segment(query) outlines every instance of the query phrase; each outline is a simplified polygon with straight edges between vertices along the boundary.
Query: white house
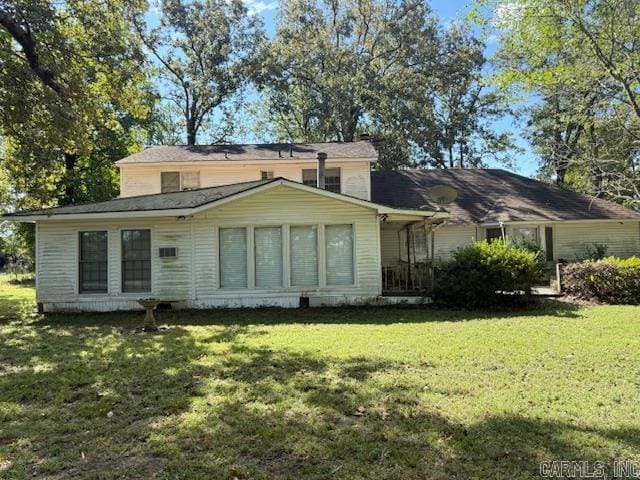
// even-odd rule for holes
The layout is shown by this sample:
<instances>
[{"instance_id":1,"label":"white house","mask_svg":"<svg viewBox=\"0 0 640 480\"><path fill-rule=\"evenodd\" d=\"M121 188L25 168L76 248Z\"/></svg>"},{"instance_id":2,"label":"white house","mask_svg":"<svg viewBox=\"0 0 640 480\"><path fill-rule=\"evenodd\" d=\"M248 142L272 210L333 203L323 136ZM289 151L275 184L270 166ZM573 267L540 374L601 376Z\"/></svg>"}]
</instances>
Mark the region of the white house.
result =
<instances>
[{"instance_id":1,"label":"white house","mask_svg":"<svg viewBox=\"0 0 640 480\"><path fill-rule=\"evenodd\" d=\"M509 235L539 244L550 261L581 257L594 244L607 244L609 254L627 256L640 253L640 214L619 205L567 191L500 170L474 170L370 172L378 156L370 141L342 143L151 147L117 162L120 172L121 196L105 202L12 213L4 219L36 222L36 279L37 301L45 311L135 309L139 298L153 297L178 307L201 308L217 307L326 305L347 303L384 302L384 293L423 295L430 280L428 267L432 262L448 258L455 249L478 239ZM458 191L458 198L443 209L428 195L432 187L446 184Z\"/></svg>"}]
</instances>

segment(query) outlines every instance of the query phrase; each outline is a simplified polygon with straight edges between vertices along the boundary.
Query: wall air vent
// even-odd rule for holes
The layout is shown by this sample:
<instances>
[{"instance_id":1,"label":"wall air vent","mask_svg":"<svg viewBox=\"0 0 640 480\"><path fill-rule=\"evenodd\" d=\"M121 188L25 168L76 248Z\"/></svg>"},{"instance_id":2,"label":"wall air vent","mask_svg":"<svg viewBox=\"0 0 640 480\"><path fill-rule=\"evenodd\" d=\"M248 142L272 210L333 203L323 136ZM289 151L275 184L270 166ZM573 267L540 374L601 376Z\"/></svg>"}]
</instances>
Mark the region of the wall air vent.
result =
<instances>
[{"instance_id":1,"label":"wall air vent","mask_svg":"<svg viewBox=\"0 0 640 480\"><path fill-rule=\"evenodd\" d=\"M177 248L175 247L160 247L159 250L159 257L162 258L176 258L177 256Z\"/></svg>"}]
</instances>

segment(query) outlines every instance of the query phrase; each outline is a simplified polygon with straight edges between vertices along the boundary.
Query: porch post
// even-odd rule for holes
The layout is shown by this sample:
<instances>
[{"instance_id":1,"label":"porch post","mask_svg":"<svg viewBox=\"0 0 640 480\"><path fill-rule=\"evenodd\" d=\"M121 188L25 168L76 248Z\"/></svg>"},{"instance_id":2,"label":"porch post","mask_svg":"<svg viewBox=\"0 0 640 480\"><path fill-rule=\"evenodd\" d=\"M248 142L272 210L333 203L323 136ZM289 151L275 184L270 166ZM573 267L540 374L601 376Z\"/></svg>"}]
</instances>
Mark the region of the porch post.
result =
<instances>
[{"instance_id":1,"label":"porch post","mask_svg":"<svg viewBox=\"0 0 640 480\"><path fill-rule=\"evenodd\" d=\"M406 231L406 238L407 260L407 278L406 289L409 290L409 286L411 283L411 266L410 243L410 235L409 228L410 224L405 227Z\"/></svg>"}]
</instances>

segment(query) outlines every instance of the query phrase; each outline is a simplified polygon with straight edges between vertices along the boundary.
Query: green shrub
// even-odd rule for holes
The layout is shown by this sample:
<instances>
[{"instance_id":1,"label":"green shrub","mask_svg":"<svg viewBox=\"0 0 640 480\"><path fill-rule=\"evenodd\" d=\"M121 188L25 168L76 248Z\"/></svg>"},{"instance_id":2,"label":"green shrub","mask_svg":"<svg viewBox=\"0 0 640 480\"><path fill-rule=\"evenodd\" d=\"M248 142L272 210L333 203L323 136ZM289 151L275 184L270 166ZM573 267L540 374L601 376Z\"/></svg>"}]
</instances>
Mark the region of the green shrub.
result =
<instances>
[{"instance_id":1,"label":"green shrub","mask_svg":"<svg viewBox=\"0 0 640 480\"><path fill-rule=\"evenodd\" d=\"M458 306L478 307L521 302L529 297L533 286L540 281L543 273L543 264L541 255L526 248L514 245L509 245L501 241L486 242L482 241L460 250L454 254L454 259L437 267L433 295L436 303Z\"/></svg>"},{"instance_id":2,"label":"green shrub","mask_svg":"<svg viewBox=\"0 0 640 480\"><path fill-rule=\"evenodd\" d=\"M640 304L640 257L631 257L627 259L622 259L614 257L608 257L598 261L588 261L564 265L561 270L561 284L564 292L579 298L617 304Z\"/></svg>"}]
</instances>

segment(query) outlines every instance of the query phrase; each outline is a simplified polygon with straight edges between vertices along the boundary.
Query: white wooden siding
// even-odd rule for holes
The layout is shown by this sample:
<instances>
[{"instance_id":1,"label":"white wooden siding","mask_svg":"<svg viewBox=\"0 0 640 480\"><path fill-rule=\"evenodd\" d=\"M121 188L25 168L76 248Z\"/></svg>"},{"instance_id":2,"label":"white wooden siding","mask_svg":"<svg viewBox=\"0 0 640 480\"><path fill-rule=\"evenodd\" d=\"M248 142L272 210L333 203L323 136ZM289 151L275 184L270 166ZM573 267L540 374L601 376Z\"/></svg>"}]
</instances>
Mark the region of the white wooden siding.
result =
<instances>
[{"instance_id":1,"label":"white wooden siding","mask_svg":"<svg viewBox=\"0 0 640 480\"><path fill-rule=\"evenodd\" d=\"M161 193L161 171L200 171L200 184L202 188L257 180L261 179L261 171L272 171L275 177L281 177L298 182L302 182L302 170L316 168L315 162L279 163L272 164L266 162L258 164L200 165L193 163L166 165L124 165L120 167L120 196L124 197L157 193ZM325 168L341 168L341 193L370 201L370 165L368 161L357 162L353 161L345 162L328 161Z\"/></svg>"},{"instance_id":2,"label":"white wooden siding","mask_svg":"<svg viewBox=\"0 0 640 480\"><path fill-rule=\"evenodd\" d=\"M593 222L553 224L554 232L554 239L555 259L564 259L570 261L584 257L586 252L586 247L595 244L604 244L608 245L606 256L615 256L626 257L640 254L640 222L634 221L626 222Z\"/></svg>"},{"instance_id":3,"label":"white wooden siding","mask_svg":"<svg viewBox=\"0 0 640 480\"><path fill-rule=\"evenodd\" d=\"M376 210L282 186L203 212L188 219L162 218L133 220L129 219L102 221L43 221L38 224L37 258L38 278L37 301L44 304L46 310L106 310L139 308L135 299L152 296L167 300L182 301L183 305L194 307L279 305L284 306L297 306L302 291L310 296L312 304L329 304L361 302L380 294L380 260L377 234L378 220ZM289 224L354 224L355 260L354 285L334 287L323 285L314 288L240 289L233 291L218 288L218 227L223 226L284 225L287 233ZM148 293L121 293L121 229L151 229L151 251L152 291ZM86 230L108 230L108 294L78 294L78 232ZM163 259L158 257L158 247L178 247L178 257ZM285 279L289 259L285 256Z\"/></svg>"},{"instance_id":4,"label":"white wooden siding","mask_svg":"<svg viewBox=\"0 0 640 480\"><path fill-rule=\"evenodd\" d=\"M476 229L475 225L446 225L435 231L435 256L436 260L446 260L450 259L455 251L471 244L476 241Z\"/></svg>"}]
</instances>

